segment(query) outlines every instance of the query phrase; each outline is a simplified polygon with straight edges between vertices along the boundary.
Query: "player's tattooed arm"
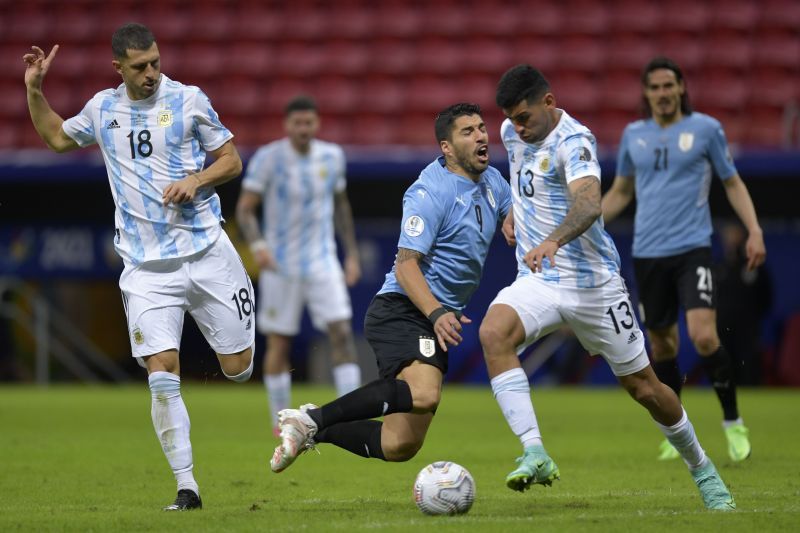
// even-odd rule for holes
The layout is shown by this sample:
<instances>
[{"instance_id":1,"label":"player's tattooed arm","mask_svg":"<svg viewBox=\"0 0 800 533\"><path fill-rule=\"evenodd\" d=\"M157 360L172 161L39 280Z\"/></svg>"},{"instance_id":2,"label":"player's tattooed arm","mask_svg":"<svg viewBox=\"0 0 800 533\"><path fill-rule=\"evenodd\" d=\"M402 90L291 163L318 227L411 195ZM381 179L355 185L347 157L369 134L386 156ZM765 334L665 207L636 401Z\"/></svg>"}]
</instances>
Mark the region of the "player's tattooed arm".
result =
<instances>
[{"instance_id":1,"label":"player's tattooed arm","mask_svg":"<svg viewBox=\"0 0 800 533\"><path fill-rule=\"evenodd\" d=\"M409 249L403 248L399 248L396 257L396 263L399 264L409 260L413 260L418 263L422 260L423 254L417 251Z\"/></svg>"},{"instance_id":2,"label":"player's tattooed arm","mask_svg":"<svg viewBox=\"0 0 800 533\"><path fill-rule=\"evenodd\" d=\"M573 204L562 222L546 239L557 243L560 247L578 237L588 229L602 213L601 204L601 190L599 178L592 176L587 176L576 180L569 184L570 191L574 199Z\"/></svg>"}]
</instances>

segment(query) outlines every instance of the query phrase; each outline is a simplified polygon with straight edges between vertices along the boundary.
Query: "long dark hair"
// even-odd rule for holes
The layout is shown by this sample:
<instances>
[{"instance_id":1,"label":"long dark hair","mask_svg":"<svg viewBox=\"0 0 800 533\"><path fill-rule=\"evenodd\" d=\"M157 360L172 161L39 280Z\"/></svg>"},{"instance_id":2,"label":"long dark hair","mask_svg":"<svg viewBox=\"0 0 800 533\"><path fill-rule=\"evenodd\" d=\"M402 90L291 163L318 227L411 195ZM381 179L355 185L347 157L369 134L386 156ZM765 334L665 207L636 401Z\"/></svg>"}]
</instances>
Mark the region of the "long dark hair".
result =
<instances>
[{"instance_id":1,"label":"long dark hair","mask_svg":"<svg viewBox=\"0 0 800 533\"><path fill-rule=\"evenodd\" d=\"M673 71L677 81L684 83L684 92L681 98L681 110L684 115L691 115L692 109L689 99L688 88L681 69L673 60L663 56L659 56L651 60L644 68L641 77L642 88L646 88L649 82L649 76L652 71L660 69L667 69ZM642 100L642 112L644 116L648 118L652 116L652 110L648 100L643 93Z\"/></svg>"}]
</instances>

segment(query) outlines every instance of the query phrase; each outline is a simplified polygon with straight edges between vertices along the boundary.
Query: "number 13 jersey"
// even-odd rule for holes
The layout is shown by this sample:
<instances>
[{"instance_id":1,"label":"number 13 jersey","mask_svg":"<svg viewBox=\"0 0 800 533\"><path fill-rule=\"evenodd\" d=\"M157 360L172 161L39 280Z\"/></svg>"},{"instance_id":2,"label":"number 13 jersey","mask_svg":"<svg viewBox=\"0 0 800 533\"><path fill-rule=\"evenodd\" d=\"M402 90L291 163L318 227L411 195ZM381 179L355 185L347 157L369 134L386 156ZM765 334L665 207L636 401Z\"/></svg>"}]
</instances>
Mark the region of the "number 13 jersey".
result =
<instances>
[{"instance_id":1,"label":"number 13 jersey","mask_svg":"<svg viewBox=\"0 0 800 533\"><path fill-rule=\"evenodd\" d=\"M509 157L518 268L518 277L535 275L523 260L527 252L540 244L562 223L574 201L567 185L577 179L590 176L600 179L600 167L597 159L595 138L588 129L560 109L561 116L555 128L539 143L527 143L520 138L510 120L506 119L501 126L501 137ZM603 228L603 222L600 216L583 234L561 247L555 257L555 268L546 258L541 276L547 282L569 287L590 288L601 286L619 271L619 256L613 241Z\"/></svg>"},{"instance_id":2,"label":"number 13 jersey","mask_svg":"<svg viewBox=\"0 0 800 533\"><path fill-rule=\"evenodd\" d=\"M82 147L97 143L102 152L115 205L116 250L125 261L134 265L150 261L184 257L200 252L215 242L220 235L222 218L219 198L213 187L199 187L193 202L163 206L162 193L168 185L203 169L207 151L217 150L234 135L222 125L207 96L198 87L182 85L162 74L157 92L145 99L133 101L129 99L124 85L97 93L84 107L80 114L65 121L61 128Z\"/></svg>"}]
</instances>

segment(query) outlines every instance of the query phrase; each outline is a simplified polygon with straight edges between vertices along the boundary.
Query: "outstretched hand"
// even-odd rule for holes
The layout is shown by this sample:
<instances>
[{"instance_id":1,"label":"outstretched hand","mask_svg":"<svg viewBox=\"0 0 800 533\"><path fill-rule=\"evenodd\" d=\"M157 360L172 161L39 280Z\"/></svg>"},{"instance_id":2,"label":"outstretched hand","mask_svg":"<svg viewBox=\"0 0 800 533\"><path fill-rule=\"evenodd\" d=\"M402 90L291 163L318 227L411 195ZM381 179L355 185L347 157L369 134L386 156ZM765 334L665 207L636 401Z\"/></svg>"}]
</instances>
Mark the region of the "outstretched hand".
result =
<instances>
[{"instance_id":1,"label":"outstretched hand","mask_svg":"<svg viewBox=\"0 0 800 533\"><path fill-rule=\"evenodd\" d=\"M452 312L448 312L437 319L434 325L434 332L436 333L439 344L443 351L447 352L447 344L457 346L463 340L460 334L462 330L462 324L469 324L473 321L464 315L459 318Z\"/></svg>"},{"instance_id":2,"label":"outstretched hand","mask_svg":"<svg viewBox=\"0 0 800 533\"><path fill-rule=\"evenodd\" d=\"M525 255L524 260L527 265L534 273L543 271L543 262L544 258L548 258L550 263L550 268L556 267L555 256L559 248L558 242L550 239L547 239L531 250Z\"/></svg>"},{"instance_id":3,"label":"outstretched hand","mask_svg":"<svg viewBox=\"0 0 800 533\"><path fill-rule=\"evenodd\" d=\"M34 89L41 89L43 80L59 48L59 45L55 45L46 57L44 51L40 48L36 46L32 46L32 52L24 55L22 60L26 63L25 80L26 87Z\"/></svg>"}]
</instances>

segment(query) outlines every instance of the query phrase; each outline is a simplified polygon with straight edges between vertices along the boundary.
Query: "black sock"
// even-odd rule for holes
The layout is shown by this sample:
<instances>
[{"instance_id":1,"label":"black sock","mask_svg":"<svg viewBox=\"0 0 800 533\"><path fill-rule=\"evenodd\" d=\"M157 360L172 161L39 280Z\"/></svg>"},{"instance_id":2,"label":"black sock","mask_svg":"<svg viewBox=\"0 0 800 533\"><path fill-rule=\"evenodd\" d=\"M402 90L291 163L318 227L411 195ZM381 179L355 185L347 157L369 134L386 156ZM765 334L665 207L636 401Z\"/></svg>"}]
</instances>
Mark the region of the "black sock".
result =
<instances>
[{"instance_id":1,"label":"black sock","mask_svg":"<svg viewBox=\"0 0 800 533\"><path fill-rule=\"evenodd\" d=\"M677 358L668 360L653 362L652 366L657 376L661 382L667 385L680 397L683 381L678 364Z\"/></svg>"},{"instance_id":2,"label":"black sock","mask_svg":"<svg viewBox=\"0 0 800 533\"><path fill-rule=\"evenodd\" d=\"M330 443L362 457L386 460L381 447L381 434L382 422L371 420L359 420L359 421L340 423L329 426L318 432L313 439L317 442Z\"/></svg>"},{"instance_id":3,"label":"black sock","mask_svg":"<svg viewBox=\"0 0 800 533\"><path fill-rule=\"evenodd\" d=\"M380 379L369 383L317 409L308 409L308 414L317 424L320 429L344 422L360 420L366 420L394 413L411 411L413 403L409 386L405 381L394 379Z\"/></svg>"},{"instance_id":4,"label":"black sock","mask_svg":"<svg viewBox=\"0 0 800 533\"><path fill-rule=\"evenodd\" d=\"M708 377L718 397L724 412L724 418L726 421L739 419L736 394L736 387L730 357L727 351L722 345L714 353L706 357L701 357L702 363Z\"/></svg>"}]
</instances>

